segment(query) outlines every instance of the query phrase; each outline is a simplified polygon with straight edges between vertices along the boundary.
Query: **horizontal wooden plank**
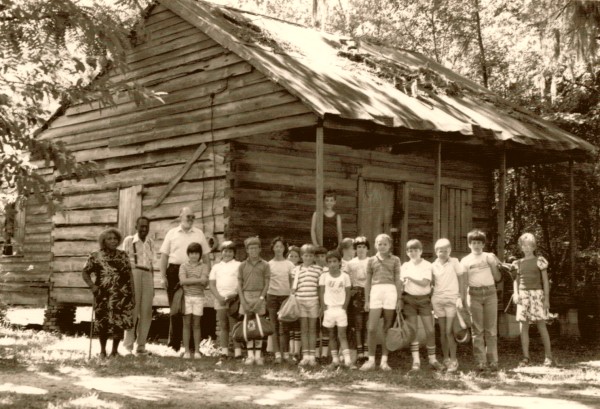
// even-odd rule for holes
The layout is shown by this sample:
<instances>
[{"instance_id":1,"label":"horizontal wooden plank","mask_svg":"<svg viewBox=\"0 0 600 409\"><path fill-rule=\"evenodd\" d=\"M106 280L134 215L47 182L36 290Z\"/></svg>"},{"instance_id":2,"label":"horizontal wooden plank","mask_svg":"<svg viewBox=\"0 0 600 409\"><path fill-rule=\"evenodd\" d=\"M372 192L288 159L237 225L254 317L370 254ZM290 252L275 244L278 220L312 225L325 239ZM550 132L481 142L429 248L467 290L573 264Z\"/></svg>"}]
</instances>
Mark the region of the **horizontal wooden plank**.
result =
<instances>
[{"instance_id":1,"label":"horizontal wooden plank","mask_svg":"<svg viewBox=\"0 0 600 409\"><path fill-rule=\"evenodd\" d=\"M51 247L51 243L50 242L42 243L31 243L25 242L23 245L23 251L26 256L29 256L30 253L43 253L49 251Z\"/></svg>"},{"instance_id":2,"label":"horizontal wooden plank","mask_svg":"<svg viewBox=\"0 0 600 409\"><path fill-rule=\"evenodd\" d=\"M81 272L87 260L87 257L79 257L67 256L65 257L55 257L52 263L53 274L59 272L72 272L74 271Z\"/></svg>"},{"instance_id":3,"label":"horizontal wooden plank","mask_svg":"<svg viewBox=\"0 0 600 409\"><path fill-rule=\"evenodd\" d=\"M202 110L197 113L189 113L160 120L156 119L156 127L152 126L150 131L139 132L123 136L118 135L110 138L109 147L121 146L142 143L158 139L167 138L189 134L194 134L210 130L216 130L280 118L284 118L310 112L309 108L301 102L295 101L295 98L285 93L281 93L269 98L255 98L248 101L243 101L220 107L223 112L211 117L210 109ZM269 104L279 104L273 107ZM159 127L171 124L172 126Z\"/></svg>"},{"instance_id":4,"label":"horizontal wooden plank","mask_svg":"<svg viewBox=\"0 0 600 409\"><path fill-rule=\"evenodd\" d=\"M51 236L50 232L36 233L27 233L26 231L25 237L24 239L25 243L50 243L51 241Z\"/></svg>"},{"instance_id":5,"label":"horizontal wooden plank","mask_svg":"<svg viewBox=\"0 0 600 409\"><path fill-rule=\"evenodd\" d=\"M140 50L140 52L129 53L127 57L128 67L133 70L139 69L159 63L164 59L171 59L190 54L199 52L208 48L218 46L216 42L198 30L187 35L181 35L178 39L162 45L158 45L152 49Z\"/></svg>"},{"instance_id":6,"label":"horizontal wooden plank","mask_svg":"<svg viewBox=\"0 0 600 409\"><path fill-rule=\"evenodd\" d=\"M0 292L17 292L35 294L47 294L49 286L49 282L19 282L0 282Z\"/></svg>"},{"instance_id":7,"label":"horizontal wooden plank","mask_svg":"<svg viewBox=\"0 0 600 409\"><path fill-rule=\"evenodd\" d=\"M200 218L200 213L195 213L197 219L194 224L194 226L204 231L205 235L211 235L219 232L223 232L225 227L225 219L223 215L217 215L214 217L211 216ZM156 243L162 242L168 230L179 225L179 219L163 219L165 220L151 221L150 230L151 237L153 237ZM157 245L158 249L161 246Z\"/></svg>"},{"instance_id":8,"label":"horizontal wooden plank","mask_svg":"<svg viewBox=\"0 0 600 409\"><path fill-rule=\"evenodd\" d=\"M101 232L107 228L105 226L95 225L82 225L80 226L58 226L53 230L52 234L55 240L88 240L90 241L97 240Z\"/></svg>"},{"instance_id":9,"label":"horizontal wooden plank","mask_svg":"<svg viewBox=\"0 0 600 409\"><path fill-rule=\"evenodd\" d=\"M156 91L169 93L162 97L164 103L157 101L146 101L142 110L128 97L117 98L115 105L100 110L97 103L95 109L85 114L70 117L62 116L53 121L48 130L44 131L40 137L44 139L63 137L62 141L68 144L76 143L77 140L69 136L109 127L114 127L137 122L163 115L169 115L174 113L187 111L186 105L189 105L191 110L207 106L210 102L210 93L221 91L215 98L214 104L223 103L229 101L225 98L235 89L257 83L270 82L261 74L253 70L251 65L244 61L217 70L195 73L165 81L150 88ZM240 97L232 97L234 101Z\"/></svg>"},{"instance_id":10,"label":"horizontal wooden plank","mask_svg":"<svg viewBox=\"0 0 600 409\"><path fill-rule=\"evenodd\" d=\"M190 207L193 212L205 215L203 216L224 214L224 208L229 206L229 198L223 197L223 191L221 191L213 198L209 196L203 200L198 196L195 200L166 204L162 204L156 208L144 207L142 214L152 219L177 217L184 206Z\"/></svg>"},{"instance_id":11,"label":"horizontal wooden plank","mask_svg":"<svg viewBox=\"0 0 600 409\"><path fill-rule=\"evenodd\" d=\"M0 291L0 300L3 304L8 305L13 305L18 306L22 305L33 306L38 306L42 307L48 304L48 293L37 293L33 294L29 293L13 292L4 292Z\"/></svg>"},{"instance_id":12,"label":"horizontal wooden plank","mask_svg":"<svg viewBox=\"0 0 600 409\"><path fill-rule=\"evenodd\" d=\"M55 241L52 247L52 252L55 257L74 256L84 256L88 255L92 252L99 250L99 245L97 241Z\"/></svg>"},{"instance_id":13,"label":"horizontal wooden plank","mask_svg":"<svg viewBox=\"0 0 600 409\"><path fill-rule=\"evenodd\" d=\"M0 267L0 282L26 283L45 282L49 281L51 273L49 270L49 266L47 263L43 265L35 265L31 264L20 271L3 272ZM16 266L10 266L13 268Z\"/></svg>"},{"instance_id":14,"label":"horizontal wooden plank","mask_svg":"<svg viewBox=\"0 0 600 409\"><path fill-rule=\"evenodd\" d=\"M166 183L172 179L180 169L179 165L152 168L127 170L114 174L105 175L95 178L89 178L78 181L74 180L66 180L57 183L55 188L60 192L64 194L78 193L121 188L138 185ZM229 164L217 164L217 169L213 169L213 163L208 161L197 161L190 169L181 180L188 181L224 176L229 169ZM83 211L71 211L74 212L85 212Z\"/></svg>"},{"instance_id":15,"label":"horizontal wooden plank","mask_svg":"<svg viewBox=\"0 0 600 409\"><path fill-rule=\"evenodd\" d=\"M184 202L191 200L197 200L203 197L208 198L212 197L214 192L221 192L222 197L229 184L225 178L220 178L197 182L179 182L167 197L163 200L163 204ZM159 196L166 185L156 185L144 189L143 194L143 206L151 206Z\"/></svg>"},{"instance_id":16,"label":"horizontal wooden plank","mask_svg":"<svg viewBox=\"0 0 600 409\"><path fill-rule=\"evenodd\" d=\"M0 264L0 276L3 276L3 274L20 274L24 273L29 274L33 274L42 273L50 271L50 263L47 261L30 261L22 260L18 263Z\"/></svg>"},{"instance_id":17,"label":"horizontal wooden plank","mask_svg":"<svg viewBox=\"0 0 600 409\"><path fill-rule=\"evenodd\" d=\"M111 190L111 191L88 193L81 195L72 195L63 197L62 205L64 209L86 209L103 208L118 207L118 193L116 189Z\"/></svg>"},{"instance_id":18,"label":"horizontal wooden plank","mask_svg":"<svg viewBox=\"0 0 600 409\"><path fill-rule=\"evenodd\" d=\"M92 294L89 288L59 287L54 287L51 292L51 297L60 303L80 305L92 305ZM156 289L153 301L153 306L158 307L168 307L167 295L165 290L161 289Z\"/></svg>"},{"instance_id":19,"label":"horizontal wooden plank","mask_svg":"<svg viewBox=\"0 0 600 409\"><path fill-rule=\"evenodd\" d=\"M17 256L0 256L0 265L17 264L27 262L36 262L49 261L52 259L52 255L49 253L45 253L41 254L28 254Z\"/></svg>"},{"instance_id":20,"label":"horizontal wooden plank","mask_svg":"<svg viewBox=\"0 0 600 409\"><path fill-rule=\"evenodd\" d=\"M297 177L285 173L281 173L260 171L246 171L236 172L233 178L236 184L239 182L254 182L261 183L268 182L278 186L286 186L300 188L314 189L314 178L307 175L304 177ZM356 191L357 183L355 180L350 180L339 178L328 178L325 175L325 181L326 185L335 187L336 191L345 191L344 194L350 195L351 193Z\"/></svg>"},{"instance_id":21,"label":"horizontal wooden plank","mask_svg":"<svg viewBox=\"0 0 600 409\"><path fill-rule=\"evenodd\" d=\"M52 220L55 226L81 224L112 224L117 223L118 212L117 209L89 209L85 210L68 210L55 214ZM71 192L75 190L73 189L65 189Z\"/></svg>"},{"instance_id":22,"label":"horizontal wooden plank","mask_svg":"<svg viewBox=\"0 0 600 409\"><path fill-rule=\"evenodd\" d=\"M51 231L54 224L50 223L36 224L31 223L26 218L25 231L26 235L29 234L34 234L47 233Z\"/></svg>"}]
</instances>

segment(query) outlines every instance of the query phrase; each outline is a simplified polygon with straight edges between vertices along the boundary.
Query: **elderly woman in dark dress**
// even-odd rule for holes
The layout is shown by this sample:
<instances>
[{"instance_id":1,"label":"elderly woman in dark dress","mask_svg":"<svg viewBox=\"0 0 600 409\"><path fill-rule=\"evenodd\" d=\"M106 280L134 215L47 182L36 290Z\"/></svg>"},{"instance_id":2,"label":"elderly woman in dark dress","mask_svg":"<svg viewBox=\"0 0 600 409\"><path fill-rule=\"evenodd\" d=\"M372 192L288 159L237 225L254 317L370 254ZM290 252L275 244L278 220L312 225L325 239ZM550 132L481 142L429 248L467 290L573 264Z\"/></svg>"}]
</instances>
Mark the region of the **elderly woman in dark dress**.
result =
<instances>
[{"instance_id":1,"label":"elderly woman in dark dress","mask_svg":"<svg viewBox=\"0 0 600 409\"><path fill-rule=\"evenodd\" d=\"M117 229L111 228L102 232L98 239L100 250L90 254L82 273L83 278L92 291L95 299L95 306L96 326L99 336L101 349L100 358L107 358L106 347L108 338L111 334L113 339L111 357L118 356L118 345L123 336L124 330L133 328L133 309L135 304L132 273L130 262L126 252L116 249L122 239L121 233ZM94 279L90 276L94 274Z\"/></svg>"}]
</instances>

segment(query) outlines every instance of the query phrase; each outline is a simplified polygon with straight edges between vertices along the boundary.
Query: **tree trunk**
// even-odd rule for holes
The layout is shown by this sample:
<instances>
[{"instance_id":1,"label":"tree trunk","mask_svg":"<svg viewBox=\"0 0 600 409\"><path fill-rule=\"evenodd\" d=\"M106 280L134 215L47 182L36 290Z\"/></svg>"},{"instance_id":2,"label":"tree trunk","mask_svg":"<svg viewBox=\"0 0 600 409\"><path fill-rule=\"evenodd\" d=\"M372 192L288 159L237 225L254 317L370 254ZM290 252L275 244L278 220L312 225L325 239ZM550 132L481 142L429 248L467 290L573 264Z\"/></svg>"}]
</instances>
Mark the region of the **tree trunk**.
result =
<instances>
[{"instance_id":1,"label":"tree trunk","mask_svg":"<svg viewBox=\"0 0 600 409\"><path fill-rule=\"evenodd\" d=\"M484 87L488 88L488 70L484 47L483 42L481 29L481 25L479 9L479 0L474 0L474 5L475 9L474 12L474 16L476 24L477 35L479 48L480 52L480 59L482 78L483 83Z\"/></svg>"}]
</instances>

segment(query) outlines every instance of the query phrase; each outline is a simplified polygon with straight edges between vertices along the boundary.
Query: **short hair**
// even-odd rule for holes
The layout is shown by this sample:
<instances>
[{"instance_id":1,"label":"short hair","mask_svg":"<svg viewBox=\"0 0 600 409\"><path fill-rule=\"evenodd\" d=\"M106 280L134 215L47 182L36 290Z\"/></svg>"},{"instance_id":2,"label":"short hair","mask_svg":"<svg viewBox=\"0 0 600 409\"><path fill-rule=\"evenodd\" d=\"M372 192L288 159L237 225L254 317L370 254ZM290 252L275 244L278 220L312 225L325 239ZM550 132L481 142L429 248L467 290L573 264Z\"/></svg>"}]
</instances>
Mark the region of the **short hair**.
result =
<instances>
[{"instance_id":1,"label":"short hair","mask_svg":"<svg viewBox=\"0 0 600 409\"><path fill-rule=\"evenodd\" d=\"M325 247L321 246L317 246L314 251L315 255L325 255L329 252L328 251Z\"/></svg>"},{"instance_id":2,"label":"short hair","mask_svg":"<svg viewBox=\"0 0 600 409\"><path fill-rule=\"evenodd\" d=\"M442 238L437 240L434 246L434 250L436 251L439 249L447 247L451 248L451 244L449 240L446 238Z\"/></svg>"},{"instance_id":3,"label":"short hair","mask_svg":"<svg viewBox=\"0 0 600 409\"><path fill-rule=\"evenodd\" d=\"M339 246L340 249L342 250L352 248L354 248L354 239L350 238L347 237L342 240Z\"/></svg>"},{"instance_id":4,"label":"short hair","mask_svg":"<svg viewBox=\"0 0 600 409\"><path fill-rule=\"evenodd\" d=\"M299 256L301 255L301 251L300 247L293 245L291 245L288 249L288 255L292 252L296 252L298 255Z\"/></svg>"},{"instance_id":5,"label":"short hair","mask_svg":"<svg viewBox=\"0 0 600 409\"><path fill-rule=\"evenodd\" d=\"M342 259L340 254L337 250L333 250L328 252L327 251L326 258L327 261L332 258L336 258L339 262Z\"/></svg>"},{"instance_id":6,"label":"short hair","mask_svg":"<svg viewBox=\"0 0 600 409\"><path fill-rule=\"evenodd\" d=\"M136 219L136 225L135 223L136 227L141 220L146 220L150 225L150 221L151 222L149 218L145 216L141 216Z\"/></svg>"},{"instance_id":7,"label":"short hair","mask_svg":"<svg viewBox=\"0 0 600 409\"><path fill-rule=\"evenodd\" d=\"M245 248L247 248L252 245L258 245L260 248L261 244L260 240L258 236L253 236L246 239L245 238L244 244Z\"/></svg>"},{"instance_id":8,"label":"short hair","mask_svg":"<svg viewBox=\"0 0 600 409\"><path fill-rule=\"evenodd\" d=\"M486 241L486 235L482 230L478 229L472 229L467 235L467 241L469 245L473 241L482 241L484 244Z\"/></svg>"},{"instance_id":9,"label":"short hair","mask_svg":"<svg viewBox=\"0 0 600 409\"><path fill-rule=\"evenodd\" d=\"M300 254L303 255L307 253L311 254L315 254L315 246L314 246L311 244L304 244L300 249Z\"/></svg>"},{"instance_id":10,"label":"short hair","mask_svg":"<svg viewBox=\"0 0 600 409\"><path fill-rule=\"evenodd\" d=\"M224 241L221 245L221 251L229 249L229 250L233 250L234 252L237 250L237 246L236 243L231 240L226 240L228 241Z\"/></svg>"},{"instance_id":11,"label":"short hair","mask_svg":"<svg viewBox=\"0 0 600 409\"><path fill-rule=\"evenodd\" d=\"M203 250L201 244L196 242L191 242L187 248L187 253L188 255L192 253L199 254L201 258L203 254Z\"/></svg>"},{"instance_id":12,"label":"short hair","mask_svg":"<svg viewBox=\"0 0 600 409\"><path fill-rule=\"evenodd\" d=\"M423 248L422 243L417 239L410 239L406 244L406 249L408 250L413 249L417 249L422 250Z\"/></svg>"},{"instance_id":13,"label":"short hair","mask_svg":"<svg viewBox=\"0 0 600 409\"><path fill-rule=\"evenodd\" d=\"M329 189L325 191L323 195L323 199L325 199L327 197L331 197L335 199L337 195L335 190L331 189Z\"/></svg>"},{"instance_id":14,"label":"short hair","mask_svg":"<svg viewBox=\"0 0 600 409\"><path fill-rule=\"evenodd\" d=\"M283 255L286 256L288 251L288 244L284 239L282 236L276 236L271 242L270 247L273 252L274 247L277 242L281 242L283 244L284 248L284 250Z\"/></svg>"},{"instance_id":15,"label":"short hair","mask_svg":"<svg viewBox=\"0 0 600 409\"><path fill-rule=\"evenodd\" d=\"M106 247L105 242L107 238L110 234L113 234L118 238L119 244L122 242L123 236L121 232L118 229L114 228L107 228L101 232L98 238L98 243L100 247L103 251Z\"/></svg>"},{"instance_id":16,"label":"short hair","mask_svg":"<svg viewBox=\"0 0 600 409\"><path fill-rule=\"evenodd\" d=\"M525 243L529 243L533 244L534 247L537 247L536 239L534 235L531 233L524 233L519 237L518 242L519 246L523 246Z\"/></svg>"},{"instance_id":17,"label":"short hair","mask_svg":"<svg viewBox=\"0 0 600 409\"><path fill-rule=\"evenodd\" d=\"M385 240L387 240L391 246L393 242L391 237L387 234L383 233L376 236L375 240L376 244L378 241Z\"/></svg>"},{"instance_id":18,"label":"short hair","mask_svg":"<svg viewBox=\"0 0 600 409\"><path fill-rule=\"evenodd\" d=\"M368 239L364 236L359 236L354 239L354 243L353 244L355 249L356 249L358 245L364 245L368 248L366 249L370 249L370 244Z\"/></svg>"}]
</instances>

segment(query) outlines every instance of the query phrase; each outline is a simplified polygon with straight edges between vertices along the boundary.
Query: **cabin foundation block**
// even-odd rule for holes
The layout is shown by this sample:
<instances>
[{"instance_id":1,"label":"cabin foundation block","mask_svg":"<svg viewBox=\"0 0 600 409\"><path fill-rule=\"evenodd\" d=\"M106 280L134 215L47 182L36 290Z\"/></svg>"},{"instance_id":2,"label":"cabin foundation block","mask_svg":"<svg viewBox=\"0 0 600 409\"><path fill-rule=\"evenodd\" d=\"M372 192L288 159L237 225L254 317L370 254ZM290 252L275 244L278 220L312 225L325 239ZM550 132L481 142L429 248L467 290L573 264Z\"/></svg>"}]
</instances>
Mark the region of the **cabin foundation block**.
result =
<instances>
[{"instance_id":1,"label":"cabin foundation block","mask_svg":"<svg viewBox=\"0 0 600 409\"><path fill-rule=\"evenodd\" d=\"M71 331L73 329L74 325L76 310L76 306L68 304L59 303L51 301L46 307L44 315L43 329L46 331L53 331L63 333Z\"/></svg>"}]
</instances>

